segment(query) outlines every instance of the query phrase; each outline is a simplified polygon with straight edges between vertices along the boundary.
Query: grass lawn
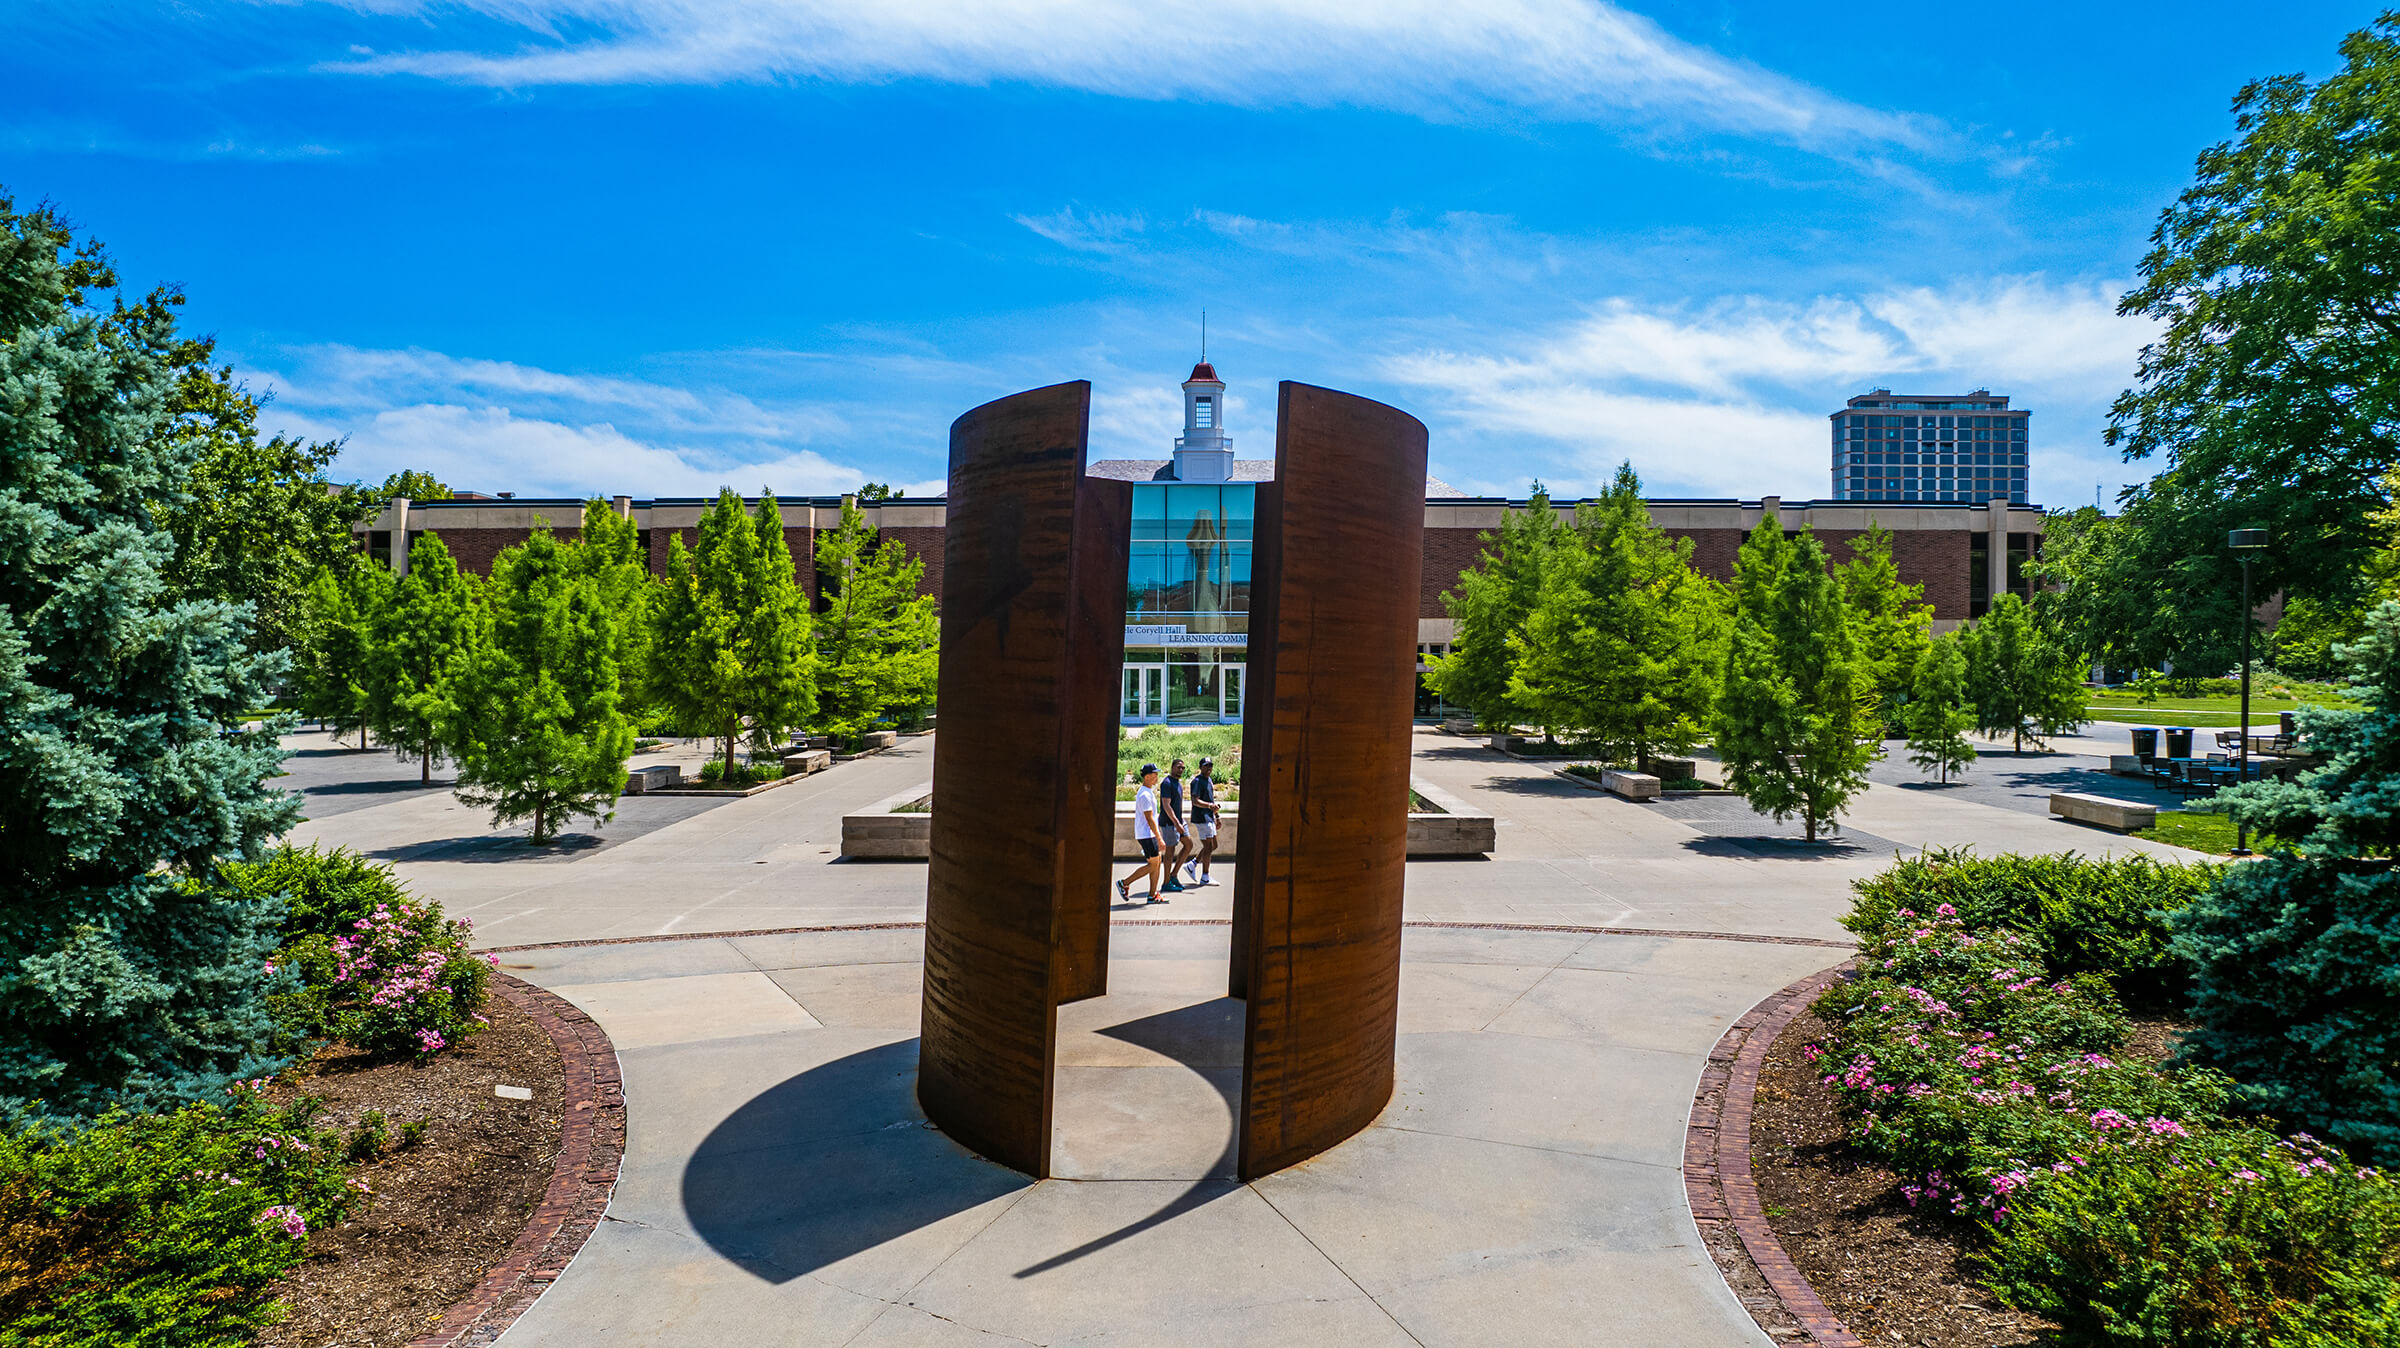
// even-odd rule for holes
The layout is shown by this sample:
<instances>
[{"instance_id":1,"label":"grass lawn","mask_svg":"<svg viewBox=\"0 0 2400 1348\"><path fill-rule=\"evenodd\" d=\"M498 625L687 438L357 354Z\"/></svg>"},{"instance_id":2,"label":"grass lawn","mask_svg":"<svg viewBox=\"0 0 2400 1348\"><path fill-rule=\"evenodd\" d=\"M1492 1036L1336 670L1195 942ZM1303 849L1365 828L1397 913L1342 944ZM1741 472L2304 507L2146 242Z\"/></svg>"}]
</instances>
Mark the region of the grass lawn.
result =
<instances>
[{"instance_id":1,"label":"grass lawn","mask_svg":"<svg viewBox=\"0 0 2400 1348\"><path fill-rule=\"evenodd\" d=\"M2219 855L2230 855L2235 845L2235 827L2230 815L2184 811L2160 811L2155 828L2137 832L2133 836ZM2254 832L2248 841L2254 850L2264 850L2270 842L2269 837Z\"/></svg>"},{"instance_id":2,"label":"grass lawn","mask_svg":"<svg viewBox=\"0 0 2400 1348\"><path fill-rule=\"evenodd\" d=\"M2240 721L2239 695L2216 695L2184 698L2162 697L2146 704L2129 695L2104 693L2092 696L2089 710L2094 719L2147 725L2231 728ZM2308 704L2344 709L2358 709L2362 704L2339 698L2310 698L2305 700L2254 690L2251 702L2251 723L2258 726L2273 722L2278 714Z\"/></svg>"}]
</instances>

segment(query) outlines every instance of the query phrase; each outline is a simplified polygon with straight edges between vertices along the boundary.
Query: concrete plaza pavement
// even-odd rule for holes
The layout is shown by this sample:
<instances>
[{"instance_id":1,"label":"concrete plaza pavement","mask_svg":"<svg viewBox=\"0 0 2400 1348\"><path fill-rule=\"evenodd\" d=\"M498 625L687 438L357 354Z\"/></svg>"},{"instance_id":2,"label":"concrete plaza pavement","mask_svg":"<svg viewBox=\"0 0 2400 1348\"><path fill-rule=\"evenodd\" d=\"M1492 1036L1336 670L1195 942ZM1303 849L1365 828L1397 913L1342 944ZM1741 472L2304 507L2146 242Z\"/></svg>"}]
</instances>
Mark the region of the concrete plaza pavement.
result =
<instances>
[{"instance_id":1,"label":"concrete plaza pavement","mask_svg":"<svg viewBox=\"0 0 2400 1348\"><path fill-rule=\"evenodd\" d=\"M1719 1276L1684 1203L1680 1166L1691 1088L1723 1027L1765 994L1842 956L1826 946L1502 929L1411 928L1405 937L1397 1092L1373 1127L1322 1157L1246 1185L1232 1179L1232 1098L1239 1076L1239 1005L1224 998L1226 925L1126 921L1115 929L1110 996L1062 1009L1054 1148L1058 1177L1038 1183L974 1156L927 1126L912 1097L922 934L879 930L547 949L502 955L507 968L576 1002L616 1036L628 1105L628 1147L609 1218L503 1344L669 1343L914 1344L1766 1344Z\"/></svg>"},{"instance_id":2,"label":"concrete plaza pavement","mask_svg":"<svg viewBox=\"0 0 2400 1348\"><path fill-rule=\"evenodd\" d=\"M930 778L929 738L745 800L626 799L616 822L537 852L437 790L346 783L371 765L318 763L303 840L346 844L390 860L411 887L470 917L508 971L568 997L610 1034L624 1068L628 1151L608 1216L569 1268L504 1338L511 1345L587 1343L1521 1343L1766 1344L1700 1244L1679 1179L1685 1117L1707 1053L1731 1020L1780 986L1841 961L1849 884L1919 847L2189 855L2048 818L2045 789L2106 766L2090 755L1987 756L1960 789L1930 789L1890 763L1846 814L1840 838L1815 847L1728 797L1634 805L1464 739L1419 730L1413 771L1497 818L1499 849L1490 859L1413 861L1408 868L1397 1093L1372 1128L1310 1162L1245 1185L1229 1177L1240 1008L1223 997L1229 885L1116 908L1110 996L1062 1009L1053 1179L1037 1183L968 1154L926 1124L913 1101L925 869L921 863L837 861L840 816Z\"/></svg>"}]
</instances>

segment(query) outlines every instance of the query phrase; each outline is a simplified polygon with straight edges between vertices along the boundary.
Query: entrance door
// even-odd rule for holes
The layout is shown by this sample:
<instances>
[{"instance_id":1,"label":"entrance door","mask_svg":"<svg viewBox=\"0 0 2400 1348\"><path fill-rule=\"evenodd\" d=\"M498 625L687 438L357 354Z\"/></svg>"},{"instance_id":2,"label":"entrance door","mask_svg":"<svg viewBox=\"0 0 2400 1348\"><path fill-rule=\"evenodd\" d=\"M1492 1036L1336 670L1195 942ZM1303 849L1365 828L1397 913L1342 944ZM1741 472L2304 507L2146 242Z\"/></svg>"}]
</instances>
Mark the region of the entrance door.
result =
<instances>
[{"instance_id":1,"label":"entrance door","mask_svg":"<svg viewBox=\"0 0 2400 1348\"><path fill-rule=\"evenodd\" d=\"M1125 665L1123 669L1123 686L1121 721L1128 723L1154 722L1164 719L1164 693L1165 667L1161 665Z\"/></svg>"},{"instance_id":2,"label":"entrance door","mask_svg":"<svg viewBox=\"0 0 2400 1348\"><path fill-rule=\"evenodd\" d=\"M1237 723L1242 719L1245 684L1245 665L1228 663L1221 667L1222 674L1220 682L1220 722L1225 723Z\"/></svg>"}]
</instances>

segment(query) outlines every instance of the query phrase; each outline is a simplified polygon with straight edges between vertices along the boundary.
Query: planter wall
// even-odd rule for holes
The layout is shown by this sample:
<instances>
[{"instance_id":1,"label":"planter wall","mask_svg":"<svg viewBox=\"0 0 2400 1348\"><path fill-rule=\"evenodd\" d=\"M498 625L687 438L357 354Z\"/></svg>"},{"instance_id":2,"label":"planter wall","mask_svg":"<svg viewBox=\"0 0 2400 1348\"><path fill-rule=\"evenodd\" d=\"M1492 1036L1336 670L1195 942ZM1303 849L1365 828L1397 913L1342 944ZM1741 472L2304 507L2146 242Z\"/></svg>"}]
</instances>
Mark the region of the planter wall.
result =
<instances>
[{"instance_id":1,"label":"planter wall","mask_svg":"<svg viewBox=\"0 0 2400 1348\"><path fill-rule=\"evenodd\" d=\"M930 796L930 783L904 790L842 820L841 857L926 859L930 856L931 813L893 814L894 807ZM1447 813L1413 813L1409 816L1408 853L1411 857L1475 856L1490 854L1496 848L1496 822L1491 815L1476 813L1462 801L1420 780L1411 784L1419 796L1446 809ZM1141 856L1134 837L1131 804L1122 802L1117 809L1113 858L1118 861L1132 862ZM1222 813L1216 859L1234 860L1238 808L1228 806Z\"/></svg>"}]
</instances>

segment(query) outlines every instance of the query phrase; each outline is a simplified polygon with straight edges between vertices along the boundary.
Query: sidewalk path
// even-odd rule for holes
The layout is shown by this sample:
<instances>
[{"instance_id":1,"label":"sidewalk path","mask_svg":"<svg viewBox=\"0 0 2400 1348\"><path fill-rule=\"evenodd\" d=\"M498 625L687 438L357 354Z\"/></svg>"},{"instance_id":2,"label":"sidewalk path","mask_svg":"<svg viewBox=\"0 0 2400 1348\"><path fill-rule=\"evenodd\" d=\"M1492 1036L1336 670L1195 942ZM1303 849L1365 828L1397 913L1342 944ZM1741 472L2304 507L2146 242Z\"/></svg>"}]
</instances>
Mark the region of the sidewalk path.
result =
<instances>
[{"instance_id":1,"label":"sidewalk path","mask_svg":"<svg viewBox=\"0 0 2400 1348\"><path fill-rule=\"evenodd\" d=\"M624 818L567 847L534 853L443 793L367 783L296 835L388 857L413 888L478 919L478 945L588 1011L613 1039L623 1064L629 1143L609 1216L557 1282L505 1336L506 1344L1523 1344L1764 1345L1767 1341L1726 1288L1694 1227L1679 1178L1686 1117L1706 1056L1727 1024L1772 991L1843 960L1850 885L1915 847L2177 854L2040 813L2045 786L2105 767L2094 756L1986 757L1967 788L1931 789L1889 763L1821 846L1725 797L1636 806L1455 736L1417 731L1414 771L1497 818L1499 850L1490 858L1409 864L1397 1092L1373 1127L1313 1161L1247 1185L1230 1178L1231 1093L1239 1087L1239 1005L1222 998L1230 886L1186 892L1159 906L1117 905L1109 997L1062 1008L1053 1179L1036 1184L966 1153L926 1125L913 1100L925 875L922 864L838 862L839 817L930 777L930 739L744 800L625 802ZM373 772L327 759L312 774Z\"/></svg>"},{"instance_id":2,"label":"sidewalk path","mask_svg":"<svg viewBox=\"0 0 2400 1348\"><path fill-rule=\"evenodd\" d=\"M823 1344L1766 1345L1718 1275L1686 1208L1679 1170L1692 1086L1723 1027L1767 993L1843 957L1825 946L1529 931L1412 928L1406 937L1397 1093L1375 1126L1321 1158L1245 1186L1229 1177L1239 1005L1221 998L1227 926L1124 922L1115 930L1111 996L1063 1010L1056 1153L1062 1178L1037 1183L972 1156L926 1125L912 1098L921 933L865 930L507 953L504 966L569 998L616 1036L628 1106L628 1148L609 1219L502 1344Z\"/></svg>"}]
</instances>

